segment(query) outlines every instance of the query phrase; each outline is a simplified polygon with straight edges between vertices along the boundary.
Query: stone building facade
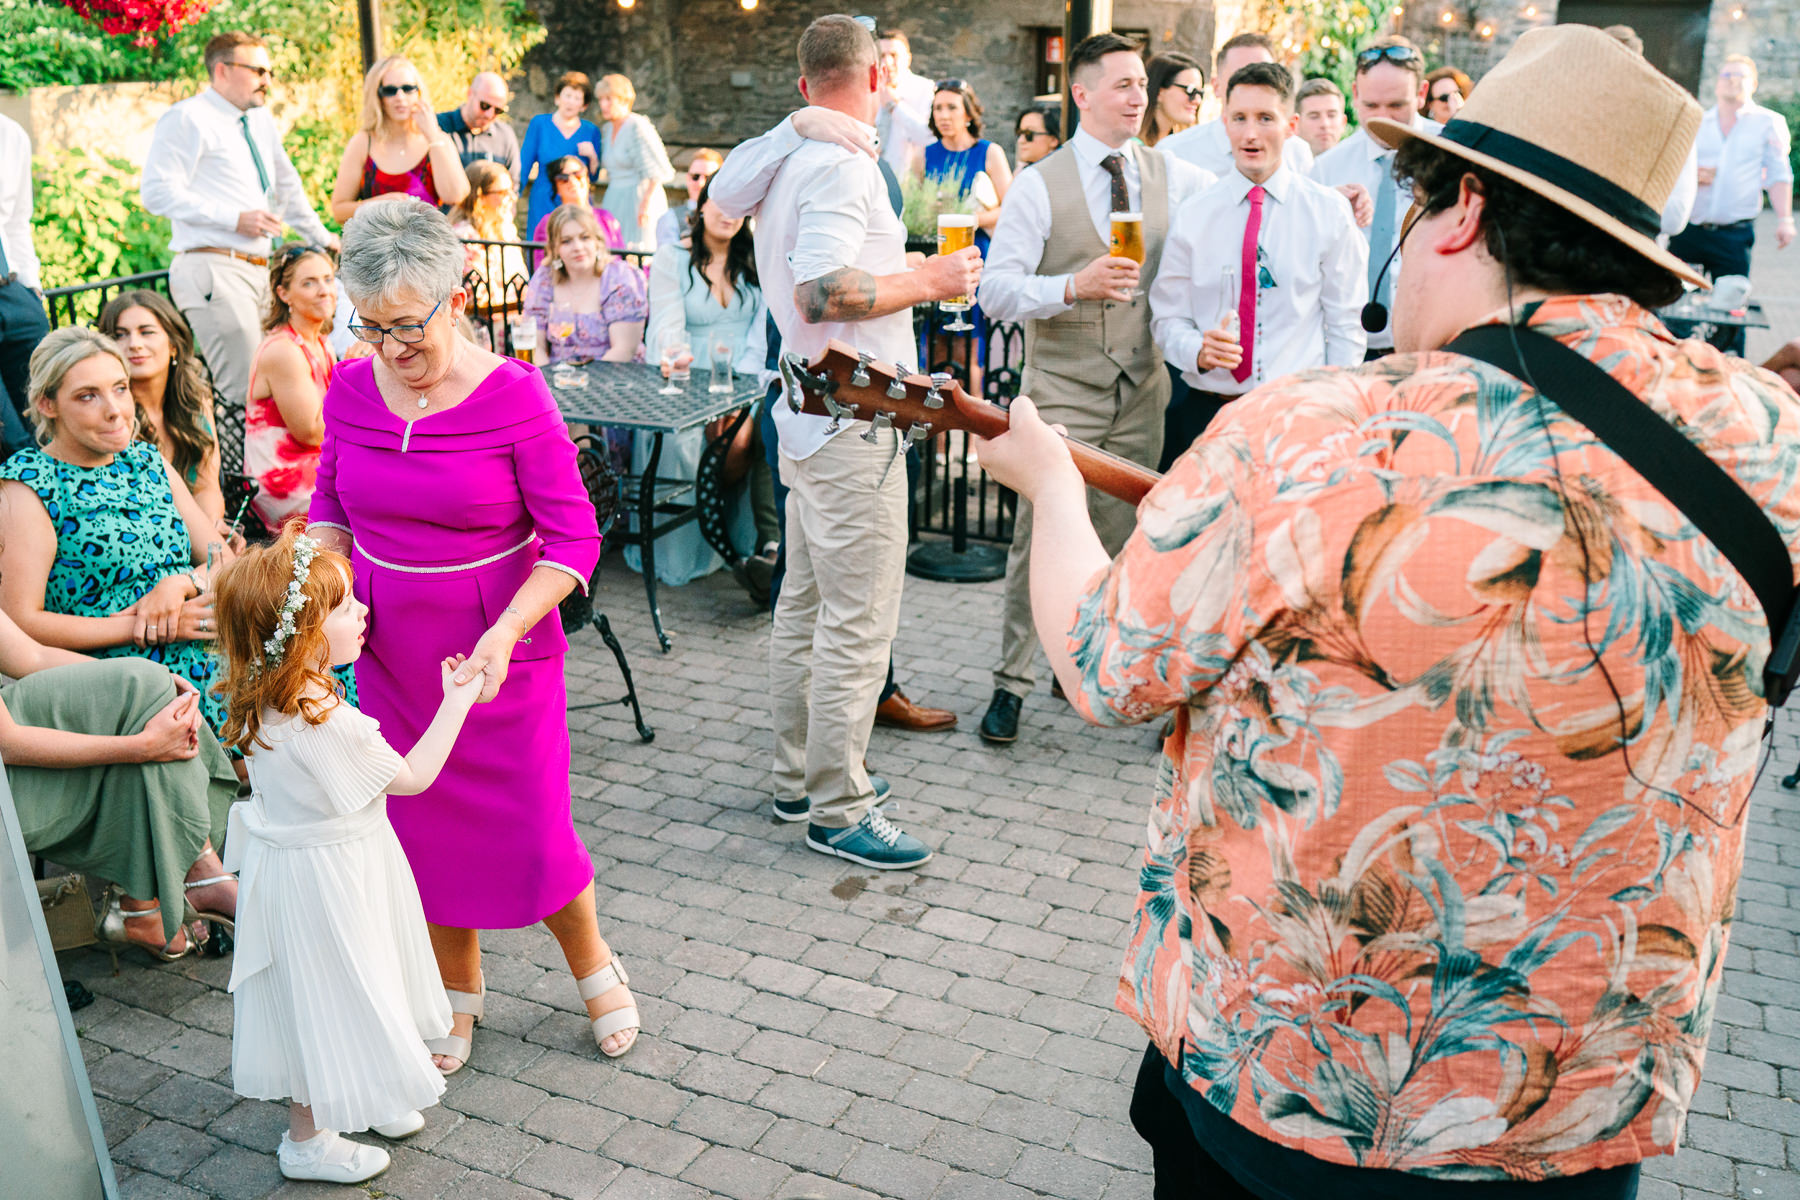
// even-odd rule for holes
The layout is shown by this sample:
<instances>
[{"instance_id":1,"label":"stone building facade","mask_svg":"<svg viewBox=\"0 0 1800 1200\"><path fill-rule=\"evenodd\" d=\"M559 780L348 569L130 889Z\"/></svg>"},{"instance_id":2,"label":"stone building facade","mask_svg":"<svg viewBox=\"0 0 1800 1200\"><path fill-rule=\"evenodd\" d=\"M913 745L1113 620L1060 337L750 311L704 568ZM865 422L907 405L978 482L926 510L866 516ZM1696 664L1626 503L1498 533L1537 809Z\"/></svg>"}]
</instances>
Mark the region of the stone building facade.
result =
<instances>
[{"instance_id":1,"label":"stone building facade","mask_svg":"<svg viewBox=\"0 0 1800 1200\"><path fill-rule=\"evenodd\" d=\"M542 98L559 72L575 68L595 76L615 70L631 78L638 95L637 110L651 117L670 146L729 145L767 129L799 104L795 47L806 24L832 6L792 4L791 0L751 0L756 6L746 11L739 0L637 0L626 10L615 0L539 0L539 11L550 34L527 61L527 91ZM1048 36L1060 37L1064 6L1057 0L967 0L926 3L873 0L844 9L905 28L913 48L915 71L929 78L964 77L986 108L987 134L1011 151L1013 120L1047 76L1042 58ZM1214 41L1214 6L1206 0L1114 0L1114 27L1143 34L1152 49L1182 50L1206 61Z\"/></svg>"}]
</instances>

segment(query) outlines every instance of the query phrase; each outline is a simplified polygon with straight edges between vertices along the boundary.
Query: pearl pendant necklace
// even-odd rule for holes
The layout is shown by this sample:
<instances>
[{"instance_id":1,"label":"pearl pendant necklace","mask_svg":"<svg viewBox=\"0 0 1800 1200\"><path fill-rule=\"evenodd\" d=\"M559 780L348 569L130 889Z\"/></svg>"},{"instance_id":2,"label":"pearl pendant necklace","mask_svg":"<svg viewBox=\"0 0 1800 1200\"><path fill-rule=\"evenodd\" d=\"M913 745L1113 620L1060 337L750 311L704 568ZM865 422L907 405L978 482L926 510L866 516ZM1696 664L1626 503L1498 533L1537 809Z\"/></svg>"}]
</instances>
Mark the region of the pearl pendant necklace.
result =
<instances>
[{"instance_id":1,"label":"pearl pendant necklace","mask_svg":"<svg viewBox=\"0 0 1800 1200\"><path fill-rule=\"evenodd\" d=\"M421 393L418 398L417 403L417 407L422 410L428 407L429 401L425 394Z\"/></svg>"}]
</instances>

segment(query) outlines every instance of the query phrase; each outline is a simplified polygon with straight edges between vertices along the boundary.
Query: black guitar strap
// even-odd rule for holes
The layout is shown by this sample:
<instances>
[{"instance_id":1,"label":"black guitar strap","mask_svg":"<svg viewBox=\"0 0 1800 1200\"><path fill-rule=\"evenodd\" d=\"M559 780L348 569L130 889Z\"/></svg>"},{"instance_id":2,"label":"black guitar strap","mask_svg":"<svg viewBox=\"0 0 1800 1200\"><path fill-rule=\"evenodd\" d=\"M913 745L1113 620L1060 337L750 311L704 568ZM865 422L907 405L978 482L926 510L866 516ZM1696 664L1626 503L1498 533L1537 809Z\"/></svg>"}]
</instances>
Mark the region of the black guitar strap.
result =
<instances>
[{"instance_id":1,"label":"black guitar strap","mask_svg":"<svg viewBox=\"0 0 1800 1200\"><path fill-rule=\"evenodd\" d=\"M1785 702L1800 672L1800 620L1796 620L1793 564L1783 537L1755 500L1728 473L1671 424L1595 363L1553 338L1529 328L1492 325L1465 330L1442 349L1484 361L1524 381L1528 379L1552 402L1595 434L1684 515L1718 549L1752 588L1765 612L1773 643L1764 674L1766 700L1776 708Z\"/></svg>"}]
</instances>

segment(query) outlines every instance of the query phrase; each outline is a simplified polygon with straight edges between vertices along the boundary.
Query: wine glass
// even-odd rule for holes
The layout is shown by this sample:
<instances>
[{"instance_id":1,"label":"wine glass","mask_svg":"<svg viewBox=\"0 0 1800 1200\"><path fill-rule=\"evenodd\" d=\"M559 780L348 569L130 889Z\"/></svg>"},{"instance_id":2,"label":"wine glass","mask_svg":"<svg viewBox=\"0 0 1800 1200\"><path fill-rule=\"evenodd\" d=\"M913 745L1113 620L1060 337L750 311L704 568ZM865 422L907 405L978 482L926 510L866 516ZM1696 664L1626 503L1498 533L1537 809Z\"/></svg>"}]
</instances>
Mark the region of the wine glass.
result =
<instances>
[{"instance_id":1,"label":"wine glass","mask_svg":"<svg viewBox=\"0 0 1800 1200\"><path fill-rule=\"evenodd\" d=\"M572 341L576 326L574 308L565 304L554 304L549 311L548 322L548 333L554 343L560 343L566 346Z\"/></svg>"},{"instance_id":2,"label":"wine glass","mask_svg":"<svg viewBox=\"0 0 1800 1200\"><path fill-rule=\"evenodd\" d=\"M692 352L685 329L671 329L663 332L658 339L659 362L668 373L667 382L658 394L667 395L681 394L686 390L683 386L691 376Z\"/></svg>"}]
</instances>

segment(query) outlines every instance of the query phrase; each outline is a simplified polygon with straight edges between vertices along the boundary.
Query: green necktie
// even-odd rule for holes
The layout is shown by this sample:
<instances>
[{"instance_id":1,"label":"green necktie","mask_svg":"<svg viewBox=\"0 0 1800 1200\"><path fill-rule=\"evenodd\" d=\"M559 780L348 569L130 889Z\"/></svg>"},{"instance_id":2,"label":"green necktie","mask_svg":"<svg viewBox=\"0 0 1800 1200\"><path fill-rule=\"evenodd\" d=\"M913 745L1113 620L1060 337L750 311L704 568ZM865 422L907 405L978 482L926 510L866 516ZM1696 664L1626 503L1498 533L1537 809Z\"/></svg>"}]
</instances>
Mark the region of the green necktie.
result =
<instances>
[{"instance_id":1,"label":"green necktie","mask_svg":"<svg viewBox=\"0 0 1800 1200\"><path fill-rule=\"evenodd\" d=\"M254 140L249 125L248 113L244 113L240 118L240 124L246 142L250 151L262 189L266 194L270 185L270 180L261 153Z\"/></svg>"}]
</instances>

